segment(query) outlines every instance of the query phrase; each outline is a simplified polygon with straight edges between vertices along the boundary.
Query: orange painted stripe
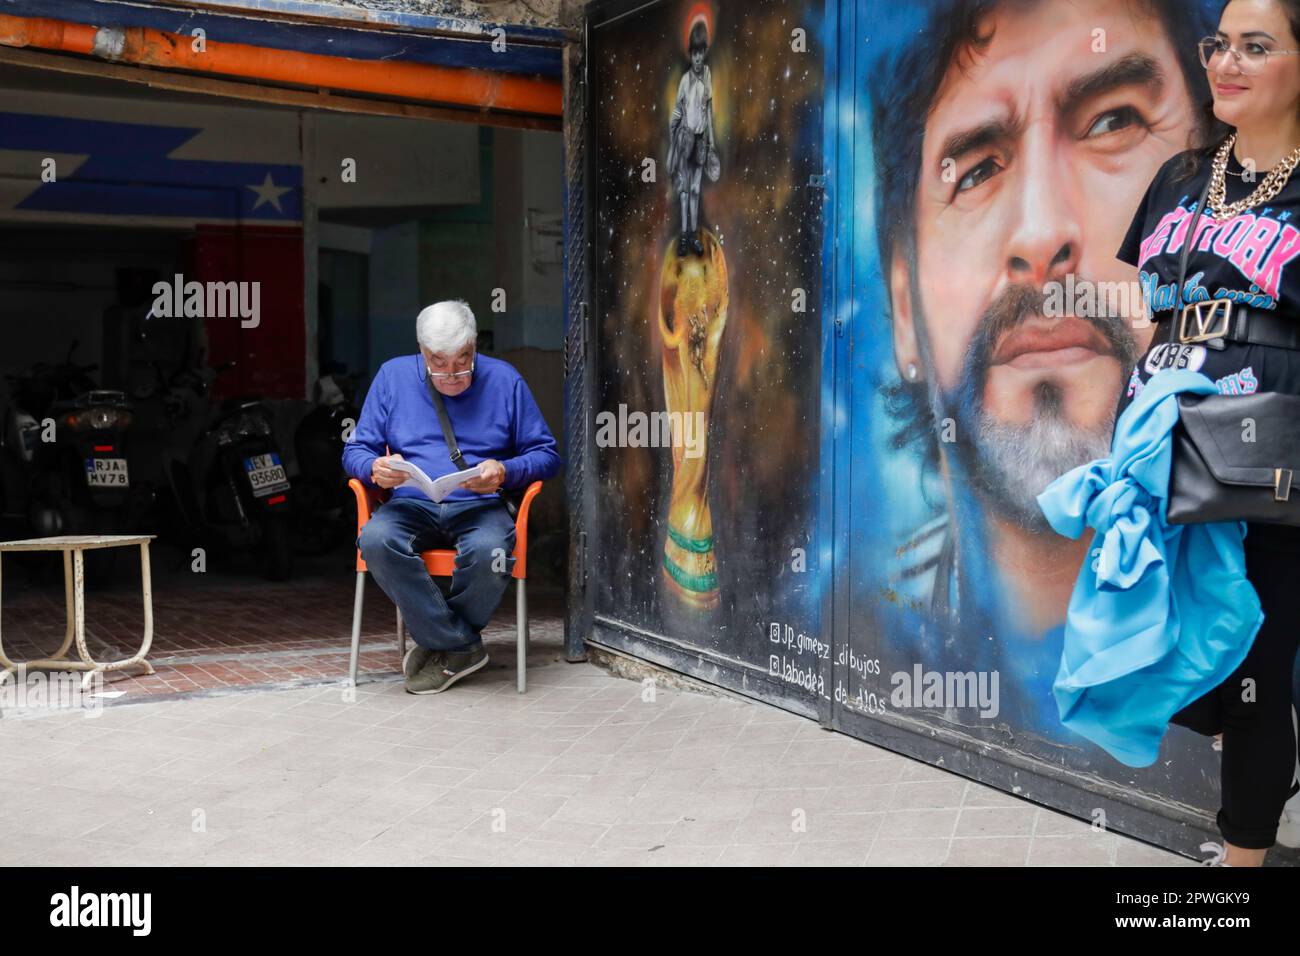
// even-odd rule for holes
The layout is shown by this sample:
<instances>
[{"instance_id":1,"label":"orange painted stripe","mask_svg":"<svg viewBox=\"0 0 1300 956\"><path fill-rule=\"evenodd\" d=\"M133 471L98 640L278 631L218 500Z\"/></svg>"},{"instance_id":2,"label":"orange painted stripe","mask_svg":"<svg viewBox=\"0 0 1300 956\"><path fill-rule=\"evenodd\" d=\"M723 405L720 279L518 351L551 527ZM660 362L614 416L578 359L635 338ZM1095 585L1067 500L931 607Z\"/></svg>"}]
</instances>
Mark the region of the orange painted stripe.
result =
<instances>
[{"instance_id":1,"label":"orange painted stripe","mask_svg":"<svg viewBox=\"0 0 1300 956\"><path fill-rule=\"evenodd\" d=\"M21 47L32 46L47 49L54 49L83 54L91 54L96 31L95 27L42 18L28 18L0 15L0 44Z\"/></svg>"},{"instance_id":2,"label":"orange painted stripe","mask_svg":"<svg viewBox=\"0 0 1300 956\"><path fill-rule=\"evenodd\" d=\"M195 49L195 38L151 29L134 27L118 30L125 38L123 53L115 62L241 77L319 88L353 91L400 98L550 116L562 116L562 90L560 82L475 70L404 62L359 60L267 48L207 39L201 52ZM0 45L25 46L83 54L92 53L97 28L50 19L0 16Z\"/></svg>"}]
</instances>

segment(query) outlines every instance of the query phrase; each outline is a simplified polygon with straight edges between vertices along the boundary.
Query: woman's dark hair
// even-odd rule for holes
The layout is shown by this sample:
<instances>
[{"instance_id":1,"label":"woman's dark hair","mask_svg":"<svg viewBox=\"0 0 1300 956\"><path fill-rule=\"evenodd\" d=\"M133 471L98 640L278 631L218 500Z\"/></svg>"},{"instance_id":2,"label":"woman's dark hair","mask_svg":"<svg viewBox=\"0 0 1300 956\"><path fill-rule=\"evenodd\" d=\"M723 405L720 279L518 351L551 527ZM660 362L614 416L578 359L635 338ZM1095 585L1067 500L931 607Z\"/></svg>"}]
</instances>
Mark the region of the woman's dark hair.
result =
<instances>
[{"instance_id":1,"label":"woman's dark hair","mask_svg":"<svg viewBox=\"0 0 1300 956\"><path fill-rule=\"evenodd\" d=\"M1213 110L1213 99L1208 99L1200 108L1202 122L1198 126L1199 131L1194 137L1192 149L1185 154L1175 177L1175 181L1182 181L1190 178L1196 174L1204 162L1216 153L1233 129L1218 119ZM1293 37L1300 42L1300 0L1275 0L1281 7L1287 18ZM1232 0L1228 0L1224 4L1224 11Z\"/></svg>"},{"instance_id":2,"label":"woman's dark hair","mask_svg":"<svg viewBox=\"0 0 1300 956\"><path fill-rule=\"evenodd\" d=\"M689 52L692 54L698 50L702 52L707 52L709 44L708 31L703 21L695 23L691 30L689 42Z\"/></svg>"}]
</instances>

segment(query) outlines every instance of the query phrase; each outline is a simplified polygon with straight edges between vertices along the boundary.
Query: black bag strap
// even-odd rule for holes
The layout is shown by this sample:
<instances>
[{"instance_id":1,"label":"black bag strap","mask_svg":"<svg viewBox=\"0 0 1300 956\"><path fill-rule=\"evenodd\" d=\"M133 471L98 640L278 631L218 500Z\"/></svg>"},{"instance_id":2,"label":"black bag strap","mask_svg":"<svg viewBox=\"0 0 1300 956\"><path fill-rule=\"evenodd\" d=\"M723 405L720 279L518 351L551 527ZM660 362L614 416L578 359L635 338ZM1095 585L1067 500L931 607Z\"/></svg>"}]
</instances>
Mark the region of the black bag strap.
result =
<instances>
[{"instance_id":1,"label":"black bag strap","mask_svg":"<svg viewBox=\"0 0 1300 956\"><path fill-rule=\"evenodd\" d=\"M441 428L451 459L458 471L465 470L467 466L464 461L463 455L458 446L450 420L441 396L434 387L432 381L426 370L426 382Z\"/></svg>"},{"instance_id":2,"label":"black bag strap","mask_svg":"<svg viewBox=\"0 0 1300 956\"><path fill-rule=\"evenodd\" d=\"M426 368L426 382L451 459L458 471L468 469L456 440L451 422L441 395L433 385L431 377ZM508 512L513 519L517 515L518 507L503 487L498 489L498 494L505 505Z\"/></svg>"},{"instance_id":3,"label":"black bag strap","mask_svg":"<svg viewBox=\"0 0 1300 956\"><path fill-rule=\"evenodd\" d=\"M1175 344L1183 307L1183 293L1190 250L1197 238L1196 232L1199 221L1204 211L1213 177L1212 168L1197 204L1190 227L1185 238L1181 255L1176 297L1176 305L1171 320L1167 343Z\"/></svg>"}]
</instances>

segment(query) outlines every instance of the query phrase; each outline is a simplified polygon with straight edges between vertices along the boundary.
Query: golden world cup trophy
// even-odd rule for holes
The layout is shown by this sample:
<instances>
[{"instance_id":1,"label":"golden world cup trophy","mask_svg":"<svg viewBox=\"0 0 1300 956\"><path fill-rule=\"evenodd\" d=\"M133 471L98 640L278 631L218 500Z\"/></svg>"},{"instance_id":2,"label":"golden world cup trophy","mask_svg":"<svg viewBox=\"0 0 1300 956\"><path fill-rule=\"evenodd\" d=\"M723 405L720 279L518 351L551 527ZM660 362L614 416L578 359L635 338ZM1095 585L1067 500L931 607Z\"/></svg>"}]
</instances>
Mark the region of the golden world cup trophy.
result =
<instances>
[{"instance_id":1,"label":"golden world cup trophy","mask_svg":"<svg viewBox=\"0 0 1300 956\"><path fill-rule=\"evenodd\" d=\"M717 371L721 339L726 324L729 300L727 266L722 248L713 232L703 229L703 254L678 255L676 242L669 244L661 275L658 317L662 339L665 403L673 429L672 454L674 470L662 567L664 588L682 607L703 611L718 607L719 598L711 514L708 498L707 440L711 408L716 392Z\"/></svg>"}]
</instances>

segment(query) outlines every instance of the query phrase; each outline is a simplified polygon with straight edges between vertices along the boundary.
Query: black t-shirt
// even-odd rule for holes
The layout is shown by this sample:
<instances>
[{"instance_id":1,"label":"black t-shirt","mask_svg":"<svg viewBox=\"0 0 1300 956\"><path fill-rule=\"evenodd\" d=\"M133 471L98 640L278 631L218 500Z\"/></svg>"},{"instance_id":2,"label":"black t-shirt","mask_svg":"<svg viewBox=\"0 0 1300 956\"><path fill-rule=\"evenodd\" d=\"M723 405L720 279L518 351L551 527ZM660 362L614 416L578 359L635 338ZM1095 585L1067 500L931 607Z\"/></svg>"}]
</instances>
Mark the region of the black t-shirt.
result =
<instances>
[{"instance_id":1,"label":"black t-shirt","mask_svg":"<svg viewBox=\"0 0 1300 956\"><path fill-rule=\"evenodd\" d=\"M1300 171L1296 171L1278 196L1222 224L1202 214L1188 261L1182 304L1228 297L1249 308L1275 312L1300 322L1300 187ZM1199 199L1210 174L1213 157L1205 158L1196 174L1184 180L1178 176L1184 159L1180 154L1161 167L1146 194L1117 255L1119 259L1139 268L1139 280L1154 320L1167 319L1175 312L1181 252ZM1251 394L1258 391L1284 391L1300 395L1300 351L1228 342L1224 350L1209 349L1203 344L1166 344L1169 326L1162 321L1155 331L1150 349L1130 375L1120 406L1124 408L1157 370L1173 367L1198 371L1214 380L1223 394ZM1245 198L1258 188L1265 175L1259 171L1253 183L1243 181L1242 168L1232 156L1229 161L1226 189L1228 203Z\"/></svg>"},{"instance_id":2,"label":"black t-shirt","mask_svg":"<svg viewBox=\"0 0 1300 956\"><path fill-rule=\"evenodd\" d=\"M1278 196L1221 224L1203 213L1188 260L1182 303L1229 297L1243 305L1300 321L1300 170L1296 171ZM1137 267L1144 294L1154 319L1176 320L1177 287L1182 249L1198 202L1211 171L1212 156L1204 159L1194 176L1179 178L1184 156L1177 156L1161 167L1148 190L1117 255L1119 259ZM1121 413L1157 371L1170 367L1198 371L1215 381L1222 395L1244 395L1266 390L1300 395L1300 350L1230 342L1221 351L1202 344L1167 344L1171 326L1162 320L1154 331L1151 346L1130 374L1118 408ZM1229 161L1225 196L1230 204L1246 197L1258 188L1265 175L1257 172L1254 183L1245 182L1235 155ZM1248 537L1258 543L1285 538L1289 547L1300 547L1300 535L1290 528L1252 525Z\"/></svg>"}]
</instances>

